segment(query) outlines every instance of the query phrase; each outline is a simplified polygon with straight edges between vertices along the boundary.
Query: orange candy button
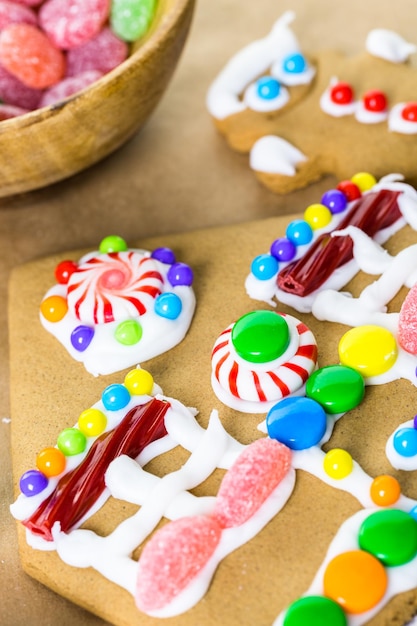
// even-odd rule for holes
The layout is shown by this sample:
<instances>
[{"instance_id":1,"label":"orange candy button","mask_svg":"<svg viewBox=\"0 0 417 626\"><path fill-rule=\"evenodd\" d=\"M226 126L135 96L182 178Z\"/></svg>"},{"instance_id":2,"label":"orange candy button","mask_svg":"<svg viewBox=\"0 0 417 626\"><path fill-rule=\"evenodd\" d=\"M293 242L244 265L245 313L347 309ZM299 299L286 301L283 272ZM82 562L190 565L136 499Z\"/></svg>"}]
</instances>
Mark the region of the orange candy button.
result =
<instances>
[{"instance_id":1,"label":"orange candy button","mask_svg":"<svg viewBox=\"0 0 417 626\"><path fill-rule=\"evenodd\" d=\"M329 562L324 574L324 595L335 601L348 613L357 614L367 611L374 607L383 597L387 587L387 574L382 564L373 556L367 552L360 550L355 550L339 554Z\"/></svg>"},{"instance_id":2,"label":"orange candy button","mask_svg":"<svg viewBox=\"0 0 417 626\"><path fill-rule=\"evenodd\" d=\"M66 299L62 297L57 295L53 295L48 297L42 301L40 309L41 309L41 313L46 320L50 322L57 322L61 321L68 311L68 307Z\"/></svg>"},{"instance_id":3,"label":"orange candy button","mask_svg":"<svg viewBox=\"0 0 417 626\"><path fill-rule=\"evenodd\" d=\"M391 506L397 502L401 494L401 488L397 479L388 475L380 475L373 480L370 490L370 495L373 502L379 506Z\"/></svg>"}]
</instances>

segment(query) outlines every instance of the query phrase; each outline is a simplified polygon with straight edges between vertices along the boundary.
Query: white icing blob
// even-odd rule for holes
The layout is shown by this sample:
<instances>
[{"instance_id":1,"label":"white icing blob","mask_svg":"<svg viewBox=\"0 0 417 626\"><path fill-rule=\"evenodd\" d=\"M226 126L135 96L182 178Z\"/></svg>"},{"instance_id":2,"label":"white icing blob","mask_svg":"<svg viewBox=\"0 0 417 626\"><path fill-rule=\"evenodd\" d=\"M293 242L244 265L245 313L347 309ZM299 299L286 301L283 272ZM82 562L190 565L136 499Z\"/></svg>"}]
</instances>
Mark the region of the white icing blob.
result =
<instances>
[{"instance_id":1,"label":"white icing blob","mask_svg":"<svg viewBox=\"0 0 417 626\"><path fill-rule=\"evenodd\" d=\"M250 152L250 166L252 170L266 173L277 174L288 176L294 176L296 172L296 166L301 163L305 162L307 158L304 154L289 142L277 136L267 135L256 141Z\"/></svg>"},{"instance_id":2,"label":"white icing blob","mask_svg":"<svg viewBox=\"0 0 417 626\"><path fill-rule=\"evenodd\" d=\"M366 109L362 101L358 101L355 113L355 117L360 123L369 124L374 124L384 122L388 117L388 110L377 112Z\"/></svg>"},{"instance_id":3,"label":"white icing blob","mask_svg":"<svg viewBox=\"0 0 417 626\"><path fill-rule=\"evenodd\" d=\"M271 99L259 97L257 83L252 83L246 90L243 97L243 101L247 107L255 111L262 112L270 112L278 110L286 105L290 98L288 90L281 86L277 96Z\"/></svg>"},{"instance_id":4,"label":"white icing blob","mask_svg":"<svg viewBox=\"0 0 417 626\"><path fill-rule=\"evenodd\" d=\"M402 112L407 103L402 102L395 105L391 110L389 114L388 121L388 127L390 131L405 134L417 134L417 122L407 120L402 117Z\"/></svg>"},{"instance_id":5,"label":"white icing blob","mask_svg":"<svg viewBox=\"0 0 417 626\"><path fill-rule=\"evenodd\" d=\"M359 104L355 101L344 104L340 104L333 101L331 97L331 89L339 82L337 78L333 77L330 82L329 86L324 92L320 98L320 107L325 113L334 117L341 117L355 114L355 113Z\"/></svg>"},{"instance_id":6,"label":"white icing blob","mask_svg":"<svg viewBox=\"0 0 417 626\"><path fill-rule=\"evenodd\" d=\"M366 39L366 48L368 52L374 56L396 63L402 63L407 60L409 56L417 51L417 46L408 42L395 32L390 30L380 28L382 29L375 29L370 31Z\"/></svg>"}]
</instances>

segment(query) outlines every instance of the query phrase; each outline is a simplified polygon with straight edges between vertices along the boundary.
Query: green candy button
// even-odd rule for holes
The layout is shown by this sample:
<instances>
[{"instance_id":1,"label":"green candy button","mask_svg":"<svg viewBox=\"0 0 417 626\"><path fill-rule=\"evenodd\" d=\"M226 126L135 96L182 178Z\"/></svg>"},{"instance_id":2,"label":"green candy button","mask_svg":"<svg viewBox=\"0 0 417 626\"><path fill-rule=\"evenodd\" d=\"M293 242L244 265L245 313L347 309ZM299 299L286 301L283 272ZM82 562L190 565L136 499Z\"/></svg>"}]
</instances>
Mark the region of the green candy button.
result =
<instances>
[{"instance_id":1,"label":"green candy button","mask_svg":"<svg viewBox=\"0 0 417 626\"><path fill-rule=\"evenodd\" d=\"M255 311L242 316L235 324L232 330L231 337L232 343L238 355L246 361L254 363L266 363L274 360L278 358L284 353L288 346L290 341L290 334L287 323L283 317L272 311Z\"/></svg>"},{"instance_id":2,"label":"green candy button","mask_svg":"<svg viewBox=\"0 0 417 626\"><path fill-rule=\"evenodd\" d=\"M402 565L412 560L417 554L417 521L410 515L403 511L395 509L388 509L375 512L365 519L361 526L359 534L359 544L362 549L372 554L386 566L397 566Z\"/></svg>"},{"instance_id":3,"label":"green candy button","mask_svg":"<svg viewBox=\"0 0 417 626\"><path fill-rule=\"evenodd\" d=\"M342 365L331 365L319 369L311 375L306 384L306 395L317 402L322 405L326 412L330 414L335 414L347 412L357 406L362 400L364 396L364 381L362 375L352 368Z\"/></svg>"},{"instance_id":4,"label":"green candy button","mask_svg":"<svg viewBox=\"0 0 417 626\"><path fill-rule=\"evenodd\" d=\"M297 600L288 608L284 619L283 626L347 626L347 619L341 607L334 601L329 598L321 596L306 596Z\"/></svg>"},{"instance_id":5,"label":"green candy button","mask_svg":"<svg viewBox=\"0 0 417 626\"><path fill-rule=\"evenodd\" d=\"M139 342L142 336L142 328L139 323L135 320L126 320L118 325L115 331L115 337L118 342L124 345L133 345Z\"/></svg>"}]
</instances>

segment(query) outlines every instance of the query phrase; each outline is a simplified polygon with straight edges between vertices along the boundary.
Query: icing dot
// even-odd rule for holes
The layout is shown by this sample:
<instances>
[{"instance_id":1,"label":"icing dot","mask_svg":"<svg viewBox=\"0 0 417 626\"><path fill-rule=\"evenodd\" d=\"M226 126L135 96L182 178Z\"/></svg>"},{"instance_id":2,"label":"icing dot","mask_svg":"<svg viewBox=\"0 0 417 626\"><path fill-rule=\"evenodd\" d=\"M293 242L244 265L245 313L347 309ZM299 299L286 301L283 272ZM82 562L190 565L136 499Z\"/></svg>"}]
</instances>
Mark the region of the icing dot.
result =
<instances>
[{"instance_id":1,"label":"icing dot","mask_svg":"<svg viewBox=\"0 0 417 626\"><path fill-rule=\"evenodd\" d=\"M372 188L377 182L375 178L372 174L365 172L359 172L354 175L351 180L359 189L362 193Z\"/></svg>"},{"instance_id":2,"label":"icing dot","mask_svg":"<svg viewBox=\"0 0 417 626\"><path fill-rule=\"evenodd\" d=\"M403 511L394 509L376 511L366 518L362 524L359 533L359 547L373 555L386 566L397 566L402 565L412 560L417 554L417 522L411 515Z\"/></svg>"},{"instance_id":3,"label":"icing dot","mask_svg":"<svg viewBox=\"0 0 417 626\"><path fill-rule=\"evenodd\" d=\"M338 555L329 562L323 576L324 595L338 602L345 611L354 614L362 613L371 609L382 599L387 587L387 575L383 566L373 555L361 550L352 550Z\"/></svg>"},{"instance_id":4,"label":"icing dot","mask_svg":"<svg viewBox=\"0 0 417 626\"><path fill-rule=\"evenodd\" d=\"M166 292L161 294L155 299L154 306L155 313L161 317L168 319L173 320L177 319L180 315L182 310L182 302L178 295L170 292Z\"/></svg>"},{"instance_id":5,"label":"icing dot","mask_svg":"<svg viewBox=\"0 0 417 626\"><path fill-rule=\"evenodd\" d=\"M286 321L282 316L272 311L254 311L243 316L234 324L231 335L231 340L236 353L243 359L252 363L264 363L272 361L281 356L285 351L289 344L290 338L290 332Z\"/></svg>"},{"instance_id":6,"label":"icing dot","mask_svg":"<svg viewBox=\"0 0 417 626\"><path fill-rule=\"evenodd\" d=\"M354 93L352 87L348 83L344 82L339 82L331 87L330 92L330 97L332 101L336 104L343 104L341 105L350 104L354 99Z\"/></svg>"},{"instance_id":7,"label":"icing dot","mask_svg":"<svg viewBox=\"0 0 417 626\"><path fill-rule=\"evenodd\" d=\"M414 428L400 428L394 435L393 440L393 444L395 451L399 454L404 457L411 457L417 455L417 430Z\"/></svg>"},{"instance_id":8,"label":"icing dot","mask_svg":"<svg viewBox=\"0 0 417 626\"><path fill-rule=\"evenodd\" d=\"M402 110L401 115L403 119L409 122L417 122L417 102L413 102L406 104Z\"/></svg>"},{"instance_id":9,"label":"icing dot","mask_svg":"<svg viewBox=\"0 0 417 626\"><path fill-rule=\"evenodd\" d=\"M126 345L133 345L139 342L142 336L142 328L137 320L125 320L119 324L115 330L114 336L117 341L121 344Z\"/></svg>"},{"instance_id":10,"label":"icing dot","mask_svg":"<svg viewBox=\"0 0 417 626\"><path fill-rule=\"evenodd\" d=\"M154 383L153 376L147 371L139 368L129 371L124 380L124 384L132 396L133 395L151 395Z\"/></svg>"},{"instance_id":11,"label":"icing dot","mask_svg":"<svg viewBox=\"0 0 417 626\"><path fill-rule=\"evenodd\" d=\"M356 184L349 180L345 180L340 182L337 186L337 189L342 192L345 196L348 202L355 200L360 198L362 194L359 188Z\"/></svg>"},{"instance_id":12,"label":"icing dot","mask_svg":"<svg viewBox=\"0 0 417 626\"><path fill-rule=\"evenodd\" d=\"M269 76L265 76L257 80L256 85L256 91L258 96L263 99L270 100L274 99L279 95L280 91L280 86L279 82L275 79Z\"/></svg>"},{"instance_id":13,"label":"icing dot","mask_svg":"<svg viewBox=\"0 0 417 626\"><path fill-rule=\"evenodd\" d=\"M293 74L300 74L306 70L307 64L304 56L300 53L294 53L284 58L283 63L283 68L285 72Z\"/></svg>"},{"instance_id":14,"label":"icing dot","mask_svg":"<svg viewBox=\"0 0 417 626\"><path fill-rule=\"evenodd\" d=\"M287 226L286 233L287 238L295 245L302 245L310 243L313 237L313 232L311 226L304 220L294 220Z\"/></svg>"},{"instance_id":15,"label":"icing dot","mask_svg":"<svg viewBox=\"0 0 417 626\"><path fill-rule=\"evenodd\" d=\"M271 245L270 250L271 255L275 257L278 261L287 262L292 260L296 255L297 250L296 247L292 241L285 237L276 239Z\"/></svg>"},{"instance_id":16,"label":"icing dot","mask_svg":"<svg viewBox=\"0 0 417 626\"><path fill-rule=\"evenodd\" d=\"M103 412L98 409L92 407L92 408L87 409L81 413L78 419L78 427L83 434L87 437L94 437L98 436L103 433L107 425L107 419Z\"/></svg>"},{"instance_id":17,"label":"icing dot","mask_svg":"<svg viewBox=\"0 0 417 626\"><path fill-rule=\"evenodd\" d=\"M316 230L324 227L329 224L332 218L331 210L322 204L317 203L311 205L305 210L304 214L304 218L306 222L310 225L313 230Z\"/></svg>"},{"instance_id":18,"label":"icing dot","mask_svg":"<svg viewBox=\"0 0 417 626\"><path fill-rule=\"evenodd\" d=\"M57 440L57 446L65 456L73 456L81 453L85 450L86 446L86 438L84 434L79 429L75 428L67 428L60 433Z\"/></svg>"},{"instance_id":19,"label":"icing dot","mask_svg":"<svg viewBox=\"0 0 417 626\"><path fill-rule=\"evenodd\" d=\"M387 99L385 95L382 91L376 90L371 90L364 94L363 99L364 108L369 111L374 112L382 112L386 110L387 106Z\"/></svg>"},{"instance_id":20,"label":"icing dot","mask_svg":"<svg viewBox=\"0 0 417 626\"><path fill-rule=\"evenodd\" d=\"M252 262L251 267L251 272L257 279L262 280L268 280L277 274L279 266L277 259L273 256L269 254L261 254L256 257Z\"/></svg>"},{"instance_id":21,"label":"icing dot","mask_svg":"<svg viewBox=\"0 0 417 626\"><path fill-rule=\"evenodd\" d=\"M322 626L326 624L330 626L347 626L347 619L340 605L332 599L321 596L305 596L292 603L287 609L283 623L283 626L304 626L308 623L308 626Z\"/></svg>"},{"instance_id":22,"label":"icing dot","mask_svg":"<svg viewBox=\"0 0 417 626\"><path fill-rule=\"evenodd\" d=\"M77 266L78 267L76 263L70 260L64 260L56 266L55 271L55 277L58 283L63 284L67 284L70 277L77 270Z\"/></svg>"},{"instance_id":23,"label":"icing dot","mask_svg":"<svg viewBox=\"0 0 417 626\"><path fill-rule=\"evenodd\" d=\"M83 352L87 349L91 342L94 336L94 329L89 326L82 325L75 327L71 334L70 339L72 345L78 352Z\"/></svg>"},{"instance_id":24,"label":"icing dot","mask_svg":"<svg viewBox=\"0 0 417 626\"><path fill-rule=\"evenodd\" d=\"M168 271L167 276L169 283L173 286L183 285L187 286L191 286L193 282L193 274L192 270L189 266L184 263L177 262L172 265Z\"/></svg>"},{"instance_id":25,"label":"icing dot","mask_svg":"<svg viewBox=\"0 0 417 626\"><path fill-rule=\"evenodd\" d=\"M176 260L174 252L170 248L164 247L159 247L152 251L151 257L163 263L171 265L174 264Z\"/></svg>"},{"instance_id":26,"label":"icing dot","mask_svg":"<svg viewBox=\"0 0 417 626\"><path fill-rule=\"evenodd\" d=\"M332 214L338 214L346 210L347 204L347 200L345 194L339 189L331 189L324 193L321 199L321 203L329 209Z\"/></svg>"},{"instance_id":27,"label":"icing dot","mask_svg":"<svg viewBox=\"0 0 417 626\"><path fill-rule=\"evenodd\" d=\"M323 463L324 470L329 477L339 480L348 476L353 471L353 460L351 455L346 450L335 448L326 453Z\"/></svg>"},{"instance_id":28,"label":"icing dot","mask_svg":"<svg viewBox=\"0 0 417 626\"><path fill-rule=\"evenodd\" d=\"M371 325L366 325L350 329L344 334L340 340L338 350L341 363L358 371L365 377L377 376L389 370L394 364L397 358L398 352L396 341L391 332L382 327Z\"/></svg>"},{"instance_id":29,"label":"icing dot","mask_svg":"<svg viewBox=\"0 0 417 626\"><path fill-rule=\"evenodd\" d=\"M99 251L102 253L111 253L116 252L127 251L128 247L126 241L122 237L115 235L110 235L102 240L99 246Z\"/></svg>"},{"instance_id":30,"label":"icing dot","mask_svg":"<svg viewBox=\"0 0 417 626\"><path fill-rule=\"evenodd\" d=\"M272 439L275 439L294 450L300 450L309 448L319 443L323 436L326 430L327 421L325 412L321 406L312 399L297 396L283 399L271 408L266 417L266 423L268 434Z\"/></svg>"},{"instance_id":31,"label":"icing dot","mask_svg":"<svg viewBox=\"0 0 417 626\"><path fill-rule=\"evenodd\" d=\"M373 479L370 490L370 495L373 502L377 505L383 507L395 504L398 500L401 494L401 489L398 480L391 476L387 475L381 475Z\"/></svg>"},{"instance_id":32,"label":"icing dot","mask_svg":"<svg viewBox=\"0 0 417 626\"><path fill-rule=\"evenodd\" d=\"M349 367L342 365L330 365L316 370L308 379L306 385L306 396L314 400L322 406L327 413L334 414L347 412L357 406L363 400L365 387L362 376L356 371Z\"/></svg>"},{"instance_id":33,"label":"icing dot","mask_svg":"<svg viewBox=\"0 0 417 626\"><path fill-rule=\"evenodd\" d=\"M33 469L27 471L21 476L19 484L21 492L28 497L34 496L40 493L45 489L48 484L48 478L41 472L37 470Z\"/></svg>"},{"instance_id":34,"label":"icing dot","mask_svg":"<svg viewBox=\"0 0 417 626\"><path fill-rule=\"evenodd\" d=\"M130 393L124 385L118 384L111 384L103 391L102 396L102 401L106 409L110 411L116 411L126 407L130 400Z\"/></svg>"},{"instance_id":35,"label":"icing dot","mask_svg":"<svg viewBox=\"0 0 417 626\"><path fill-rule=\"evenodd\" d=\"M38 454L36 461L36 466L45 476L50 477L59 475L64 471L66 464L65 456L58 448L52 447L47 447Z\"/></svg>"},{"instance_id":36,"label":"icing dot","mask_svg":"<svg viewBox=\"0 0 417 626\"><path fill-rule=\"evenodd\" d=\"M42 302L40 308L41 313L47 321L55 323L61 321L65 316L68 310L68 307L66 299L60 296L55 295L45 298Z\"/></svg>"}]
</instances>

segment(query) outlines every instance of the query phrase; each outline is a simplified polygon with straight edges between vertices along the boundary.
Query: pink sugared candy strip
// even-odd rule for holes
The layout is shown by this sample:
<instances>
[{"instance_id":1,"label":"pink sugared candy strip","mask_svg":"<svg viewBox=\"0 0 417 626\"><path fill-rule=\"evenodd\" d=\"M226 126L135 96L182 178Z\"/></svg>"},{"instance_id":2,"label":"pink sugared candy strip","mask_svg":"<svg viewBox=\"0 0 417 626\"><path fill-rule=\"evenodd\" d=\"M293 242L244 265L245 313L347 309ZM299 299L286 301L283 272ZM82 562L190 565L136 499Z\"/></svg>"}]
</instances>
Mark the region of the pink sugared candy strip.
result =
<instances>
[{"instance_id":1,"label":"pink sugared candy strip","mask_svg":"<svg viewBox=\"0 0 417 626\"><path fill-rule=\"evenodd\" d=\"M207 516L181 518L166 525L156 532L143 549L138 565L136 592L135 600L138 608L145 613L156 611L171 603L189 584L206 564L214 552L220 541L222 530L216 520Z\"/></svg>"},{"instance_id":2,"label":"pink sugared candy strip","mask_svg":"<svg viewBox=\"0 0 417 626\"><path fill-rule=\"evenodd\" d=\"M264 438L255 441L244 450L222 480L217 497L213 514L222 528L232 528L243 524L254 515L287 474L291 466L291 451L287 446L269 438Z\"/></svg>"},{"instance_id":3,"label":"pink sugared candy strip","mask_svg":"<svg viewBox=\"0 0 417 626\"><path fill-rule=\"evenodd\" d=\"M65 0L46 0L39 10L39 21L40 25L56 47L67 50L83 44L97 35L105 24L110 12L110 0Z\"/></svg>"},{"instance_id":4,"label":"pink sugared candy strip","mask_svg":"<svg viewBox=\"0 0 417 626\"><path fill-rule=\"evenodd\" d=\"M109 27L104 27L98 35L86 43L68 51L67 56L67 76L76 76L83 72L91 70L97 70L103 73L107 73L123 62L127 58L129 50L127 43L118 38Z\"/></svg>"},{"instance_id":5,"label":"pink sugared candy strip","mask_svg":"<svg viewBox=\"0 0 417 626\"><path fill-rule=\"evenodd\" d=\"M0 34L0 63L12 74L29 87L40 89L47 88L58 82L65 75L65 58L62 52L53 46L46 35L36 27L29 24L20 23L18 24L11 24L3 29Z\"/></svg>"},{"instance_id":6,"label":"pink sugared candy strip","mask_svg":"<svg viewBox=\"0 0 417 626\"><path fill-rule=\"evenodd\" d=\"M405 299L400 310L398 326L398 340L401 347L408 352L415 355L417 354L417 282L410 290Z\"/></svg>"},{"instance_id":7,"label":"pink sugared candy strip","mask_svg":"<svg viewBox=\"0 0 417 626\"><path fill-rule=\"evenodd\" d=\"M41 99L39 105L41 107L51 105L73 95L74 94L89 86L98 80L103 74L96 70L89 70L77 76L65 78L61 81L47 90L46 90Z\"/></svg>"},{"instance_id":8,"label":"pink sugared candy strip","mask_svg":"<svg viewBox=\"0 0 417 626\"><path fill-rule=\"evenodd\" d=\"M0 0L0 30L1 30L11 23L28 23L33 25L37 25L37 17L35 12L27 6L17 4L9 0Z\"/></svg>"}]
</instances>

